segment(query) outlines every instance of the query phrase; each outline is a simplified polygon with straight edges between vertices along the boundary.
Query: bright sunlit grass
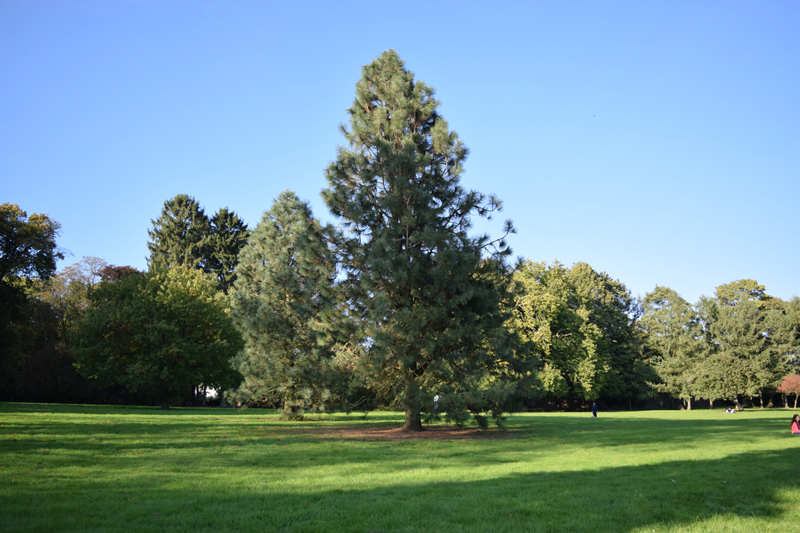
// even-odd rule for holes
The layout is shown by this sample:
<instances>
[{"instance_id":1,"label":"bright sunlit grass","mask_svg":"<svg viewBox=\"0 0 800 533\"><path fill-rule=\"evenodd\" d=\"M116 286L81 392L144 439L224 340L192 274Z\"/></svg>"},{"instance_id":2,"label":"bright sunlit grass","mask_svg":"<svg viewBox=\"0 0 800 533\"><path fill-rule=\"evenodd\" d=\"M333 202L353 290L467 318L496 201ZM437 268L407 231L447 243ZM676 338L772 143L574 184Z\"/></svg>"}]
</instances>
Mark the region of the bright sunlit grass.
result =
<instances>
[{"instance_id":1,"label":"bright sunlit grass","mask_svg":"<svg viewBox=\"0 0 800 533\"><path fill-rule=\"evenodd\" d=\"M790 410L777 409L729 415L716 411L603 413L596 420L583 413L522 414L509 417L507 433L496 430L449 440L429 438L394 440L383 437L402 424L401 413L372 413L363 421L359 415L335 415L301 423L283 422L274 414L256 410L169 410L47 405L0 404L0 531L378 531L587 531L656 532L669 531L800 531L800 488L795 471L800 439L789 435Z\"/></svg>"}]
</instances>

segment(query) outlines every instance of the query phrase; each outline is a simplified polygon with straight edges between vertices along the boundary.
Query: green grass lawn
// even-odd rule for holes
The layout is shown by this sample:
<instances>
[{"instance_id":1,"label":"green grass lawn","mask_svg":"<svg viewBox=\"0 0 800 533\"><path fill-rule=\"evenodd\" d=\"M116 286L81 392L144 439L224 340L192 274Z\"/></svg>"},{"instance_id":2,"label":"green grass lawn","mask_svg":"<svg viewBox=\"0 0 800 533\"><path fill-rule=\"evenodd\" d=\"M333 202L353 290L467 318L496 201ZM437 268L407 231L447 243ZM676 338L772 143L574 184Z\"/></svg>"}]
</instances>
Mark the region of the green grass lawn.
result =
<instances>
[{"instance_id":1,"label":"green grass lawn","mask_svg":"<svg viewBox=\"0 0 800 533\"><path fill-rule=\"evenodd\" d=\"M403 423L399 413L372 413L363 421L359 415L335 415L301 423L283 422L274 414L258 410L184 409L169 410L80 406L0 404L0 531L381 531L386 533L404 531L613 531L617 532L710 531L800 531L800 485L796 471L800 439L788 434L792 411L776 409L724 415L721 410L684 412L666 411L601 413L599 418L573 413L519 414L508 418L508 431L469 432L452 439L426 437L399 441L381 437Z\"/></svg>"}]
</instances>

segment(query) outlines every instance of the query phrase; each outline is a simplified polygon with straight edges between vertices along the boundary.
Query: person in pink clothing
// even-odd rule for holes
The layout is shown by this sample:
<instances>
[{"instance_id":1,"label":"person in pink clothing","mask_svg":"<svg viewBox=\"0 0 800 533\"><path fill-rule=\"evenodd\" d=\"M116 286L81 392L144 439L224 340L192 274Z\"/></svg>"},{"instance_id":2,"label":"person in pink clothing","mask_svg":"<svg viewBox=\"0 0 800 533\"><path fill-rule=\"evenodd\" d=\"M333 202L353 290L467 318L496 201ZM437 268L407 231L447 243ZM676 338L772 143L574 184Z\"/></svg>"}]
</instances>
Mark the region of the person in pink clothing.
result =
<instances>
[{"instance_id":1,"label":"person in pink clothing","mask_svg":"<svg viewBox=\"0 0 800 533\"><path fill-rule=\"evenodd\" d=\"M800 436L800 415L796 414L795 414L792 419L791 428L792 435L796 436Z\"/></svg>"}]
</instances>

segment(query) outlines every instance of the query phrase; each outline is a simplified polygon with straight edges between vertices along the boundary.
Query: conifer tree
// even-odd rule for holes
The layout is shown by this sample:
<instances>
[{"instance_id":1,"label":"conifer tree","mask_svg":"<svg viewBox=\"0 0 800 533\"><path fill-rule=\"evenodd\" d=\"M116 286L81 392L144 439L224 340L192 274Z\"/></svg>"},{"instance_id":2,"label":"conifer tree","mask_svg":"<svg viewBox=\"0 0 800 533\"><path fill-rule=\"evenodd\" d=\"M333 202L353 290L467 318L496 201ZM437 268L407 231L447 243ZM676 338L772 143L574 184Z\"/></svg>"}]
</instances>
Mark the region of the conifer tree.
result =
<instances>
[{"instance_id":1,"label":"conifer tree","mask_svg":"<svg viewBox=\"0 0 800 533\"><path fill-rule=\"evenodd\" d=\"M330 396L332 375L330 363L333 355L327 335L320 326L323 315L331 310L335 269L333 257L327 246L323 228L312 216L310 207L289 190L281 194L256 228L241 253L234 290L230 293L232 313L245 340L245 349L237 359L238 368L244 377L243 383L232 396L237 400L251 402L282 402L285 419L302 419L305 411L311 408L322 409Z\"/></svg>"},{"instance_id":2,"label":"conifer tree","mask_svg":"<svg viewBox=\"0 0 800 533\"><path fill-rule=\"evenodd\" d=\"M154 229L148 231L150 239L148 246L150 253L148 264L150 269L167 269L179 265L183 265L196 269L205 269L205 258L210 232L210 224L204 210L193 197L184 194L180 194L169 200L165 201L161 216L155 220L151 220Z\"/></svg>"},{"instance_id":3,"label":"conifer tree","mask_svg":"<svg viewBox=\"0 0 800 533\"><path fill-rule=\"evenodd\" d=\"M224 293L228 294L234 283L236 277L235 270L238 260L238 255L247 242L250 234L247 225L237 214L226 207L219 210L210 220L210 232L205 259L206 271L216 276Z\"/></svg>"},{"instance_id":4,"label":"conifer tree","mask_svg":"<svg viewBox=\"0 0 800 533\"><path fill-rule=\"evenodd\" d=\"M340 219L344 230L337 243L351 310L361 327L362 343L366 348L372 382L391 386L395 400L406 413L404 430L421 431L421 412L438 391L440 398L439 406L459 421L467 408L474 413L487 409L486 397L476 387L497 358L511 359L509 344L497 345L504 318L498 302L503 296L496 290L491 272L502 265L502 259L511 252L502 238L492 242L487 235L471 236L472 216L487 218L502 205L496 197L463 188L459 183L468 151L438 112L433 88L415 80L395 51L387 51L363 69L350 114L350 127L340 127L348 145L339 149L337 158L325 172L330 187L321 193L332 214ZM514 230L508 220L505 234ZM497 261L481 261L491 254Z\"/></svg>"}]
</instances>

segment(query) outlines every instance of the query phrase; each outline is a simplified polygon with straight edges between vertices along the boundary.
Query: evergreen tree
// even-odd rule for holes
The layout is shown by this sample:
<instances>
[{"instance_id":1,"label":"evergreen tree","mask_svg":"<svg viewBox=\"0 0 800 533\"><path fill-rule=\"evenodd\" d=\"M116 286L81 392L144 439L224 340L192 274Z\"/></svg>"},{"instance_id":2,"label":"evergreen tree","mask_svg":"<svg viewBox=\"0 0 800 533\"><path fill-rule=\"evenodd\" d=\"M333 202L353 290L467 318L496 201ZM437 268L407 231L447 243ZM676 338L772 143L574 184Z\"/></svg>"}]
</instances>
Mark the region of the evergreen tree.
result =
<instances>
[{"instance_id":1,"label":"evergreen tree","mask_svg":"<svg viewBox=\"0 0 800 533\"><path fill-rule=\"evenodd\" d=\"M150 253L148 264L150 269L166 269L181 265L196 269L206 269L206 260L207 248L211 231L210 223L203 209L193 197L184 194L180 194L169 200L165 201L161 216L155 220L151 220L154 229L148 231L150 239L148 246Z\"/></svg>"},{"instance_id":2,"label":"evergreen tree","mask_svg":"<svg viewBox=\"0 0 800 533\"><path fill-rule=\"evenodd\" d=\"M300 201L294 193L285 190L265 214L241 253L235 286L231 294L232 313L245 340L245 349L237 359L237 366L245 379L233 396L237 400L248 402L282 402L284 417L288 419L302 419L305 411L313 407L321 410L330 397L333 373L331 363L333 352L327 335L320 326L323 316L332 311L335 262L327 246L323 229L313 217L309 205Z\"/></svg>"},{"instance_id":3,"label":"evergreen tree","mask_svg":"<svg viewBox=\"0 0 800 533\"><path fill-rule=\"evenodd\" d=\"M236 279L235 269L238 262L238 256L241 250L247 243L250 233L244 221L226 207L219 210L210 220L210 231L204 263L206 271L216 276L224 293L228 294Z\"/></svg>"},{"instance_id":4,"label":"evergreen tree","mask_svg":"<svg viewBox=\"0 0 800 533\"><path fill-rule=\"evenodd\" d=\"M350 114L350 128L340 127L349 145L339 149L337 158L325 171L329 186L322 195L332 214L341 220L344 230L337 244L351 310L360 327L372 381L390 387L397 403L405 412L405 430L421 430L421 411L438 391L445 410L460 420L465 408L477 413L487 405L476 384L495 357L507 358L508 348L493 346L501 319L500 299L488 271L500 263L482 260L489 250L499 259L510 253L503 239L491 243L487 236L470 236L471 216L487 217L500 208L499 200L462 187L459 182L468 151L437 111L439 105L432 88L416 80L395 52L389 50L363 69ZM510 221L506 223L506 232L513 231Z\"/></svg>"}]
</instances>

